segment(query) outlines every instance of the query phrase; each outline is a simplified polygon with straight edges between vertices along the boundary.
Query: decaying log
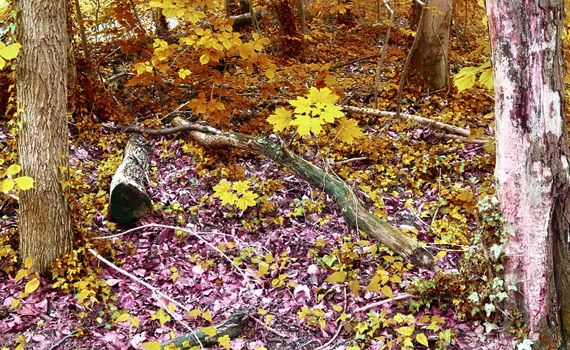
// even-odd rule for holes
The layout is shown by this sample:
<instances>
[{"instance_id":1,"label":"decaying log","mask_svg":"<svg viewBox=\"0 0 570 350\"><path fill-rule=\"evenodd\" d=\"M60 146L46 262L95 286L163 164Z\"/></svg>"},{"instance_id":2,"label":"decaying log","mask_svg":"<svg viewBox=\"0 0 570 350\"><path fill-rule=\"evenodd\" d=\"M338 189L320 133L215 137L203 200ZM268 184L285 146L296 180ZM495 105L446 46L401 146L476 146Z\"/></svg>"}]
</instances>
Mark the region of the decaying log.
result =
<instances>
[{"instance_id":1,"label":"decaying log","mask_svg":"<svg viewBox=\"0 0 570 350\"><path fill-rule=\"evenodd\" d=\"M123 160L113 176L110 187L110 201L109 210L113 221L123 224L130 224L136 221L147 213L151 205L151 201L146 191L147 179L147 173L149 165L149 154L144 137L140 134L132 134L129 139L125 148Z\"/></svg>"},{"instance_id":2,"label":"decaying log","mask_svg":"<svg viewBox=\"0 0 570 350\"><path fill-rule=\"evenodd\" d=\"M201 345L205 347L211 347L219 344L217 339L226 335L231 339L238 337L242 331L243 325L249 316L249 309L239 309L229 316L227 320L220 324L215 326L216 330L216 335L212 337L208 336L202 331L198 329L193 332L195 334L189 333L175 338L161 345L161 349L167 349L171 348L178 349L189 349L196 346ZM195 340L197 336L199 341Z\"/></svg>"},{"instance_id":3,"label":"decaying log","mask_svg":"<svg viewBox=\"0 0 570 350\"><path fill-rule=\"evenodd\" d=\"M433 257L428 250L390 224L379 219L364 207L352 191L343 181L331 176L327 172L290 151L286 148L265 138L257 138L244 134L232 132L208 132L201 127L197 127L180 116L175 116L172 121L176 131L181 131L182 127L188 128L188 134L191 139L203 146L209 148L224 148L231 147L249 151L263 155L279 164L288 168L317 188L319 188L332 197L341 209L342 213L349 225L363 231L401 256L406 260L418 266L426 268L433 268Z\"/></svg>"},{"instance_id":4,"label":"decaying log","mask_svg":"<svg viewBox=\"0 0 570 350\"><path fill-rule=\"evenodd\" d=\"M229 18L233 20L232 25L233 30L236 30L243 26L252 24L252 16L251 12L246 12L248 13L243 13L238 15L230 16ZM256 11L255 14L255 19L256 21L260 21L264 15L264 11Z\"/></svg>"}]
</instances>

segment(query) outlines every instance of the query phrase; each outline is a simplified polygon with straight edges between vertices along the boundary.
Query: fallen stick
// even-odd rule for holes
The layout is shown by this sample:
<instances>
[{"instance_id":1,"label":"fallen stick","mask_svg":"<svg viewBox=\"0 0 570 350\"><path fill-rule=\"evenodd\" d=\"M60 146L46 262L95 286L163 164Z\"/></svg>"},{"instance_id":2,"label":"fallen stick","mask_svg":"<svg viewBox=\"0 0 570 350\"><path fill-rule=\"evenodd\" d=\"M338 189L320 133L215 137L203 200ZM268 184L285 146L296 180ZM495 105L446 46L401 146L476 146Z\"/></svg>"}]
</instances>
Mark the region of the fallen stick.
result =
<instances>
[{"instance_id":1,"label":"fallen stick","mask_svg":"<svg viewBox=\"0 0 570 350\"><path fill-rule=\"evenodd\" d=\"M217 333L213 336L209 336L199 329L197 329L192 332L175 338L165 343L161 344L161 349L189 349L198 345L209 347L219 345L218 338L222 337L227 335L231 340L237 337L241 334L243 326L248 319L250 310L246 308L242 308L237 310L233 313L223 322L214 326Z\"/></svg>"},{"instance_id":2,"label":"fallen stick","mask_svg":"<svg viewBox=\"0 0 570 350\"><path fill-rule=\"evenodd\" d=\"M470 131L466 129L430 119L423 117L404 113L400 113L399 117L403 119L410 120L430 126L436 128L447 131L451 133L466 137L470 137ZM381 116L396 117L398 112L392 112L369 108L351 106L345 105L339 106L345 111L377 116Z\"/></svg>"},{"instance_id":3,"label":"fallen stick","mask_svg":"<svg viewBox=\"0 0 570 350\"><path fill-rule=\"evenodd\" d=\"M381 56L381 53L372 53L374 54L369 54L359 57L352 59L348 61L337 64L329 68L330 71L332 71L342 67L356 63L362 61L374 58Z\"/></svg>"}]
</instances>

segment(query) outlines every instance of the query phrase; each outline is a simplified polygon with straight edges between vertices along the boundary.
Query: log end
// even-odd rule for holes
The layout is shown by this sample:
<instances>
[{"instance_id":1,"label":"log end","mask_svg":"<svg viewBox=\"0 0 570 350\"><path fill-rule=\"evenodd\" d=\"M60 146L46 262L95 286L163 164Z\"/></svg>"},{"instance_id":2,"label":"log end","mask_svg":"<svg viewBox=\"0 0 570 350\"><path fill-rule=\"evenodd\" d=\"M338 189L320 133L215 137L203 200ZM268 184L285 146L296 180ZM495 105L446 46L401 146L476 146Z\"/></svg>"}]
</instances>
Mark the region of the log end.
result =
<instances>
[{"instance_id":1,"label":"log end","mask_svg":"<svg viewBox=\"0 0 570 350\"><path fill-rule=\"evenodd\" d=\"M411 263L419 267L431 270L435 269L434 259L433 255L424 247L417 247L414 251L408 258Z\"/></svg>"},{"instance_id":2,"label":"log end","mask_svg":"<svg viewBox=\"0 0 570 350\"><path fill-rule=\"evenodd\" d=\"M121 183L114 187L110 196L110 202L109 209L112 220L121 224L131 224L135 222L147 213L151 206L151 201L148 195L140 191L136 186L126 183Z\"/></svg>"}]
</instances>

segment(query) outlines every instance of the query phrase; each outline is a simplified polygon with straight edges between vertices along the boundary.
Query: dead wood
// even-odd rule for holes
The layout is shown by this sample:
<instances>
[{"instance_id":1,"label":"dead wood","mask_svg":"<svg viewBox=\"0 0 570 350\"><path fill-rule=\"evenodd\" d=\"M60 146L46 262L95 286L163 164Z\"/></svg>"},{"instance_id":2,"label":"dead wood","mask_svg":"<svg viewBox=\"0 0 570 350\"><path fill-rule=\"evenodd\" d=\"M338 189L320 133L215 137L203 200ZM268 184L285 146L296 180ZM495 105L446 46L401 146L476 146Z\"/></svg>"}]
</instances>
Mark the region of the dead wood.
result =
<instances>
[{"instance_id":1,"label":"dead wood","mask_svg":"<svg viewBox=\"0 0 570 350\"><path fill-rule=\"evenodd\" d=\"M226 148L231 147L263 155L279 164L288 168L317 188L319 188L332 197L339 206L344 217L349 225L363 231L401 256L406 260L421 267L433 269L433 256L417 242L404 234L391 224L382 221L365 208L350 188L341 180L332 176L327 172L284 147L265 138L258 138L240 133L230 132L225 132L209 127L209 129L197 128L195 124L190 123L180 116L175 116L172 121L176 128L170 128L171 131L180 132L185 127L191 139L206 148ZM150 134L155 132L137 127L124 128L130 131Z\"/></svg>"},{"instance_id":2,"label":"dead wood","mask_svg":"<svg viewBox=\"0 0 570 350\"><path fill-rule=\"evenodd\" d=\"M403 119L410 120L420 123L458 135L465 137L470 137L470 131L466 129L455 126L423 117L420 116L403 113L384 111L376 109L343 105L340 107L345 111L365 114L379 116L398 117Z\"/></svg>"},{"instance_id":3,"label":"dead wood","mask_svg":"<svg viewBox=\"0 0 570 350\"><path fill-rule=\"evenodd\" d=\"M136 221L147 213L151 205L151 201L146 191L147 178L147 174L149 163L149 153L143 136L139 134L132 134L125 148L123 161L117 169L112 179L110 187L110 200L109 209L111 217L115 222L123 224L130 224Z\"/></svg>"},{"instance_id":4,"label":"dead wood","mask_svg":"<svg viewBox=\"0 0 570 350\"><path fill-rule=\"evenodd\" d=\"M161 345L161 349L168 349L172 348L181 349L190 349L197 346L211 347L219 344L217 339L227 335L231 340L241 335L243 326L248 319L250 310L244 308L237 310L228 317L225 321L218 325L215 325L216 332L215 336L209 336L202 331L198 329L179 337L177 337Z\"/></svg>"}]
</instances>

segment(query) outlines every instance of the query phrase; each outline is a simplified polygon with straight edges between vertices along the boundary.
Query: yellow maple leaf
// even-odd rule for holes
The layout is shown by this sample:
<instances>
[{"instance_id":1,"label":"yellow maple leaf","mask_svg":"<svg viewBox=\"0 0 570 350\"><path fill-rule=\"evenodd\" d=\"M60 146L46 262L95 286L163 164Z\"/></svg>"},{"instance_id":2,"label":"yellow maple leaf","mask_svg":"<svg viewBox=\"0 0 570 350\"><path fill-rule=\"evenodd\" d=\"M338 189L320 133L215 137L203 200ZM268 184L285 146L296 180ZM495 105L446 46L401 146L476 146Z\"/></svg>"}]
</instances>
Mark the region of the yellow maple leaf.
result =
<instances>
[{"instance_id":1,"label":"yellow maple leaf","mask_svg":"<svg viewBox=\"0 0 570 350\"><path fill-rule=\"evenodd\" d=\"M275 110L274 114L270 115L267 120L273 127L273 132L279 132L288 129L292 120L291 112L286 109L282 107L280 107Z\"/></svg>"},{"instance_id":2,"label":"yellow maple leaf","mask_svg":"<svg viewBox=\"0 0 570 350\"><path fill-rule=\"evenodd\" d=\"M408 327L404 326L404 327L397 328L396 331L400 334L404 336L409 336L413 333L414 329L414 327Z\"/></svg>"},{"instance_id":3,"label":"yellow maple leaf","mask_svg":"<svg viewBox=\"0 0 570 350\"><path fill-rule=\"evenodd\" d=\"M289 103L290 104L295 107L294 113L297 114L310 114L313 109L312 104L313 106L313 102L308 98L302 97L298 97L298 98L294 100L290 100Z\"/></svg>"},{"instance_id":4,"label":"yellow maple leaf","mask_svg":"<svg viewBox=\"0 0 570 350\"><path fill-rule=\"evenodd\" d=\"M325 88L320 89L315 87L311 87L309 91L308 98L311 102L316 103L332 104L334 103L339 99L338 96L333 93L330 89L325 87Z\"/></svg>"},{"instance_id":5,"label":"yellow maple leaf","mask_svg":"<svg viewBox=\"0 0 570 350\"><path fill-rule=\"evenodd\" d=\"M0 192L7 193L11 191L14 188L15 184L14 180L10 178L3 179L5 180L0 181Z\"/></svg>"},{"instance_id":6,"label":"yellow maple leaf","mask_svg":"<svg viewBox=\"0 0 570 350\"><path fill-rule=\"evenodd\" d=\"M351 144L357 138L364 136L361 130L358 126L356 120L343 118L338 120L339 126L334 129L337 138L343 142Z\"/></svg>"},{"instance_id":7,"label":"yellow maple leaf","mask_svg":"<svg viewBox=\"0 0 570 350\"><path fill-rule=\"evenodd\" d=\"M254 200L259 196L255 193L250 191L246 191L248 192L243 193L241 197L236 201L236 205L240 210L244 210L251 206L255 206L256 205L256 201Z\"/></svg>"},{"instance_id":8,"label":"yellow maple leaf","mask_svg":"<svg viewBox=\"0 0 570 350\"><path fill-rule=\"evenodd\" d=\"M235 194L232 190L231 192L232 187L232 183L231 183L226 180L222 180L219 184L213 187L213 188L215 192L214 196L215 196L221 199L222 203L222 205L228 204L232 204L236 202L238 198L237 194Z\"/></svg>"},{"instance_id":9,"label":"yellow maple leaf","mask_svg":"<svg viewBox=\"0 0 570 350\"><path fill-rule=\"evenodd\" d=\"M430 346L429 345L428 340L424 333L418 333L416 336L416 341L420 344L426 347Z\"/></svg>"},{"instance_id":10,"label":"yellow maple leaf","mask_svg":"<svg viewBox=\"0 0 570 350\"><path fill-rule=\"evenodd\" d=\"M250 181L238 181L233 183L232 188L239 193L244 193L248 190L250 185L249 182Z\"/></svg>"},{"instance_id":11,"label":"yellow maple leaf","mask_svg":"<svg viewBox=\"0 0 570 350\"><path fill-rule=\"evenodd\" d=\"M320 116L325 122L329 123L333 123L336 118L342 118L344 115L342 111L341 107L334 105L325 105L321 113L320 112Z\"/></svg>"},{"instance_id":12,"label":"yellow maple leaf","mask_svg":"<svg viewBox=\"0 0 570 350\"><path fill-rule=\"evenodd\" d=\"M161 342L155 341L151 342L148 342L141 344L141 347L145 350L160 350L161 348Z\"/></svg>"},{"instance_id":13,"label":"yellow maple leaf","mask_svg":"<svg viewBox=\"0 0 570 350\"><path fill-rule=\"evenodd\" d=\"M295 119L290 123L297 126L297 132L302 136L308 135L312 132L314 135L318 135L322 130L321 122L322 124L321 118L314 118L306 114L297 115Z\"/></svg>"}]
</instances>

